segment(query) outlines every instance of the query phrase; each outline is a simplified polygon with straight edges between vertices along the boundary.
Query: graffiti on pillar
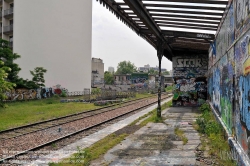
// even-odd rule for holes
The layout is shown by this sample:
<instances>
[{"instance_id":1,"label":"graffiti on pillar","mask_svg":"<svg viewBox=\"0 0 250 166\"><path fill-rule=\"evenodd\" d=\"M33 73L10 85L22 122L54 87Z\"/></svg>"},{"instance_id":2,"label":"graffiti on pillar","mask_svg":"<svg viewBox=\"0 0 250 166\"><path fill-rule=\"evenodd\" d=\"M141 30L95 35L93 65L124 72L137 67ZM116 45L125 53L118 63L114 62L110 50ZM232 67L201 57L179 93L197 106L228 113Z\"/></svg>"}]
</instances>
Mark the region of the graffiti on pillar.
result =
<instances>
[{"instance_id":1,"label":"graffiti on pillar","mask_svg":"<svg viewBox=\"0 0 250 166\"><path fill-rule=\"evenodd\" d=\"M174 95L173 100L173 106L198 106L204 103L207 97L207 82L205 77L199 77L197 78L185 78L187 79L179 78L174 78L175 84L173 90Z\"/></svg>"},{"instance_id":2,"label":"graffiti on pillar","mask_svg":"<svg viewBox=\"0 0 250 166\"><path fill-rule=\"evenodd\" d=\"M175 82L174 87L173 94L174 92L173 102L173 106L198 106L202 104L206 101L207 97L207 81L205 76L208 68L208 55L202 55L204 54L199 55L195 54L197 55L183 56L179 56L173 57L173 77Z\"/></svg>"},{"instance_id":3,"label":"graffiti on pillar","mask_svg":"<svg viewBox=\"0 0 250 166\"><path fill-rule=\"evenodd\" d=\"M203 77L207 71L208 64L208 60L207 56L201 55L198 56L184 57L179 56L173 57L173 76L176 77L190 78L199 77Z\"/></svg>"}]
</instances>

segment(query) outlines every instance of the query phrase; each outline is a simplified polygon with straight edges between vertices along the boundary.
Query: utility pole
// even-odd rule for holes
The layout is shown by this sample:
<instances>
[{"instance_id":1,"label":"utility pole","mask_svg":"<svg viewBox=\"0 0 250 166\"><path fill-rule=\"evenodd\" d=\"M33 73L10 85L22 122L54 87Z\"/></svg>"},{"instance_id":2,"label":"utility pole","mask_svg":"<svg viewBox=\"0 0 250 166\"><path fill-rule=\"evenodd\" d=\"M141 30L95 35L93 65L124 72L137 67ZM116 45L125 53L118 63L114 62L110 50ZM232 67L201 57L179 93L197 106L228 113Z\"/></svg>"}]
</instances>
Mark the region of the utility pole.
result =
<instances>
[{"instance_id":1,"label":"utility pole","mask_svg":"<svg viewBox=\"0 0 250 166\"><path fill-rule=\"evenodd\" d=\"M157 48L157 54L159 65L159 70L158 85L158 102L157 113L157 117L159 117L160 119L161 115L161 63L163 55L163 46L162 42L158 41Z\"/></svg>"}]
</instances>

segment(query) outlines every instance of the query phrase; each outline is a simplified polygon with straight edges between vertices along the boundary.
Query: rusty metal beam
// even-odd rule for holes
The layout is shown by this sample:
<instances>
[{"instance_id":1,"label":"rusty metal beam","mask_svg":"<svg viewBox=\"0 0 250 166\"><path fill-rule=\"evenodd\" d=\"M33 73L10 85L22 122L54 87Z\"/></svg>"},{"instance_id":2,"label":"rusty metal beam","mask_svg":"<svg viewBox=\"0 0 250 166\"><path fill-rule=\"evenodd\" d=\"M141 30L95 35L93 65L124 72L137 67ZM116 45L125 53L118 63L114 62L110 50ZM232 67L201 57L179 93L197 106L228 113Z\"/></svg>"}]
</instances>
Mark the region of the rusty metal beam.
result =
<instances>
[{"instance_id":1,"label":"rusty metal beam","mask_svg":"<svg viewBox=\"0 0 250 166\"><path fill-rule=\"evenodd\" d=\"M181 28L190 29L205 30L216 31L217 28L210 28L212 27L208 28L210 27L195 26L190 26L182 25L178 24L180 25L176 24L166 24L158 23L159 26L173 28Z\"/></svg>"},{"instance_id":2,"label":"rusty metal beam","mask_svg":"<svg viewBox=\"0 0 250 166\"><path fill-rule=\"evenodd\" d=\"M221 1L207 0L141 0L144 1L158 1L171 2L186 3L197 3L201 4L199 3L206 4L214 4L225 5L229 2L227 1Z\"/></svg>"},{"instance_id":3,"label":"rusty metal beam","mask_svg":"<svg viewBox=\"0 0 250 166\"><path fill-rule=\"evenodd\" d=\"M166 12L175 13L190 14L197 14L208 15L221 16L224 14L222 13L208 12L198 11L194 11L178 10L174 9L176 10L163 9L165 10L161 9L146 9L150 12Z\"/></svg>"},{"instance_id":4,"label":"rusty metal beam","mask_svg":"<svg viewBox=\"0 0 250 166\"><path fill-rule=\"evenodd\" d=\"M195 26L207 27L216 28L217 30L218 25L212 25L198 24L192 24L184 22L178 22L164 21L156 21L157 25L158 23L165 24L169 24L180 25Z\"/></svg>"},{"instance_id":5,"label":"rusty metal beam","mask_svg":"<svg viewBox=\"0 0 250 166\"><path fill-rule=\"evenodd\" d=\"M212 21L205 21L199 20L185 19L179 18L181 19L171 18L163 18L153 17L156 22L159 21L166 21L164 20L169 21L177 21L190 22L197 23L212 24L216 24L218 27L219 21L218 22Z\"/></svg>"},{"instance_id":6,"label":"rusty metal beam","mask_svg":"<svg viewBox=\"0 0 250 166\"><path fill-rule=\"evenodd\" d=\"M223 11L226 9L223 7L216 7L202 6L194 6L182 5L178 5L162 4L144 4L145 7L156 7L171 8L177 8L192 9L193 11L194 7L196 8L194 9L209 10L214 10Z\"/></svg>"},{"instance_id":7,"label":"rusty metal beam","mask_svg":"<svg viewBox=\"0 0 250 166\"><path fill-rule=\"evenodd\" d=\"M188 42L193 43L199 43L210 44L210 42L208 41L203 40L205 39L200 40L200 39L185 38L184 38L177 38L175 39L176 43L181 42L185 42L190 43Z\"/></svg>"},{"instance_id":8,"label":"rusty metal beam","mask_svg":"<svg viewBox=\"0 0 250 166\"><path fill-rule=\"evenodd\" d=\"M162 36L160 28L157 25L149 14L146 10L146 8L145 8L140 0L124 0L125 4L127 4L134 12L140 19L152 32L156 37L157 35L158 40L162 40L160 41L164 42L165 38ZM167 49L172 56L173 56L173 54L171 49L168 45Z\"/></svg>"},{"instance_id":9,"label":"rusty metal beam","mask_svg":"<svg viewBox=\"0 0 250 166\"><path fill-rule=\"evenodd\" d=\"M215 35L210 34L200 33L186 32L176 31L162 30L162 33L165 35L169 36L182 37L194 38L203 39L213 40L215 39Z\"/></svg>"},{"instance_id":10,"label":"rusty metal beam","mask_svg":"<svg viewBox=\"0 0 250 166\"><path fill-rule=\"evenodd\" d=\"M161 32L159 28L157 26L151 19L149 15L144 11L144 9L137 0L124 0L125 4L129 6L140 19L143 23L144 22L147 27L152 30L152 31L157 37L162 38L161 36Z\"/></svg>"},{"instance_id":11,"label":"rusty metal beam","mask_svg":"<svg viewBox=\"0 0 250 166\"><path fill-rule=\"evenodd\" d=\"M201 15L194 16L188 15L183 15L169 14L171 13L165 14L158 14L152 13L149 15L154 16L169 17L176 18L183 18L194 19L209 20L221 20L221 17L213 17ZM158 18L160 17L156 17Z\"/></svg>"},{"instance_id":12,"label":"rusty metal beam","mask_svg":"<svg viewBox=\"0 0 250 166\"><path fill-rule=\"evenodd\" d=\"M114 0L99 0L102 5L102 2L104 7L106 4L107 9L111 10L117 17L117 18L121 20L132 29L138 34L140 33L140 31L141 27L136 24L133 19L129 18L127 13L124 12L119 5L119 3L118 3ZM147 35L142 34L141 37L142 37L149 43L154 47L156 47L156 46L155 42L150 39Z\"/></svg>"}]
</instances>

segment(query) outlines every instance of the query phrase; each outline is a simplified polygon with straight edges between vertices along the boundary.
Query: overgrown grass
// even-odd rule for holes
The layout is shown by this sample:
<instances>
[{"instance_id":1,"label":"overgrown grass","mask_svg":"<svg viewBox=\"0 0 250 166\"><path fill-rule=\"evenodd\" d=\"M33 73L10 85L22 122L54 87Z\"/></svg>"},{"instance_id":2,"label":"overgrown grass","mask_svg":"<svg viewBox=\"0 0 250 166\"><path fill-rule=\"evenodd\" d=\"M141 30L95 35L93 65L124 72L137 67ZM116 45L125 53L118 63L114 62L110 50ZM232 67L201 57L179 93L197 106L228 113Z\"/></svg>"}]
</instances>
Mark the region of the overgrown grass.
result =
<instances>
[{"instance_id":1,"label":"overgrown grass","mask_svg":"<svg viewBox=\"0 0 250 166\"><path fill-rule=\"evenodd\" d=\"M222 156L220 156L221 152L228 152L229 154L230 148L227 141L227 140L224 139L224 132L222 127L220 123L216 121L216 120L212 112L212 111L207 103L204 103L200 108L201 113L202 111L202 115L196 120L196 124L194 124L194 128L200 133L206 135L208 139L208 142L204 142L204 140L200 140L202 141L202 147L204 150L207 145L209 148L209 154L217 157L219 165L235 166L236 165L235 161L234 161L227 159L222 159Z\"/></svg>"},{"instance_id":2,"label":"overgrown grass","mask_svg":"<svg viewBox=\"0 0 250 166\"><path fill-rule=\"evenodd\" d=\"M136 98L138 99L152 96L157 96L154 94L150 94L146 93L140 94L141 93L136 93Z\"/></svg>"},{"instance_id":3,"label":"overgrown grass","mask_svg":"<svg viewBox=\"0 0 250 166\"><path fill-rule=\"evenodd\" d=\"M173 86L167 86L165 89L166 92L172 92L173 90Z\"/></svg>"},{"instance_id":4,"label":"overgrown grass","mask_svg":"<svg viewBox=\"0 0 250 166\"><path fill-rule=\"evenodd\" d=\"M93 109L100 108L100 106L96 106L92 103L81 103L76 102L62 103L60 102L60 98L56 97L54 98L45 99L39 100L33 100L29 101L19 102L8 103L8 107L6 108L1 108L0 106L0 131L15 127L37 122L68 115L85 111ZM137 94L136 97L131 99L137 99L142 98L149 97L153 96L150 94ZM75 98L76 98L80 99L81 97L80 96L76 97ZM74 98L74 97L71 97L69 98ZM122 103L118 104L121 105Z\"/></svg>"},{"instance_id":5,"label":"overgrown grass","mask_svg":"<svg viewBox=\"0 0 250 166\"><path fill-rule=\"evenodd\" d=\"M60 103L60 99L52 98L48 99L38 100L22 102L9 103L7 108L0 108L0 130L3 130L27 124L45 120L62 116L92 109L99 108L99 106L95 106L91 103L87 104L81 103Z\"/></svg>"},{"instance_id":6,"label":"overgrown grass","mask_svg":"<svg viewBox=\"0 0 250 166\"><path fill-rule=\"evenodd\" d=\"M157 117L157 109L155 109L151 111L147 114L142 117L138 118L140 119L140 118L142 119L148 116L150 116L144 120L139 124L142 126L148 125L146 124L150 122L157 123L161 123L165 120L161 118L163 117L158 118L160 117ZM162 111L163 110L170 107L172 105L172 101L168 101L170 102L164 103L161 107Z\"/></svg>"},{"instance_id":7,"label":"overgrown grass","mask_svg":"<svg viewBox=\"0 0 250 166\"><path fill-rule=\"evenodd\" d=\"M121 142L124 138L128 136L128 134L122 134L118 135L114 134L111 134L109 135L103 139L102 139L91 146L82 150L78 148L78 152L74 154L69 158L65 159L61 162L57 164L53 163L48 164L51 166L68 166L72 165L81 166L85 166L89 165L91 161L96 159L103 155L110 149Z\"/></svg>"},{"instance_id":8,"label":"overgrown grass","mask_svg":"<svg viewBox=\"0 0 250 166\"><path fill-rule=\"evenodd\" d=\"M128 136L128 134L121 134L117 135L113 133L109 135L103 139L97 142L88 148L82 149L84 150L78 149L78 153L76 153L69 158L65 159L60 163L51 163L48 165L53 166L69 166L74 165L78 166L82 165L86 166L90 164L90 162L98 158L103 155L110 149L121 142L124 138ZM141 127L146 125L149 122L161 122L164 120L160 119L162 120L157 119L156 114L156 109L154 109L147 114L139 118L130 124L130 127L134 125L139 121L144 118L150 116L150 117L145 120L141 123L140 124ZM172 101L168 101L170 102L165 103L162 105L162 109L164 109L170 107L172 103ZM80 161L82 162L80 163L76 163Z\"/></svg>"},{"instance_id":9,"label":"overgrown grass","mask_svg":"<svg viewBox=\"0 0 250 166\"><path fill-rule=\"evenodd\" d=\"M177 135L180 139L181 137L182 142L183 140L183 145L187 144L188 140L188 139L185 135L183 130L182 130L177 127L176 129L175 127L175 135Z\"/></svg>"}]
</instances>

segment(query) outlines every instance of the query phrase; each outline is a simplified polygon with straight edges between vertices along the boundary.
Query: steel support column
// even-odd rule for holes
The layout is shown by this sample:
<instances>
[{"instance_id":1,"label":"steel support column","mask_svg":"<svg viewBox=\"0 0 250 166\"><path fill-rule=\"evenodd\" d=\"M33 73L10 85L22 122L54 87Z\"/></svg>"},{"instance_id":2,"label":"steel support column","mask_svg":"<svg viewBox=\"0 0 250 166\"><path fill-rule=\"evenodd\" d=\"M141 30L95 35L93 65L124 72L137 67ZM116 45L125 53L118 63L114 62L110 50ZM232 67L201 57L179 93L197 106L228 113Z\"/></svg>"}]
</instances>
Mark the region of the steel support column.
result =
<instances>
[{"instance_id":1,"label":"steel support column","mask_svg":"<svg viewBox=\"0 0 250 166\"><path fill-rule=\"evenodd\" d=\"M157 113L157 117L161 117L161 85L162 87L161 82L161 74L162 76L161 71L161 63L163 55L163 44L160 42L158 42L157 49L157 55L159 63L159 70L158 85L158 102Z\"/></svg>"}]
</instances>

